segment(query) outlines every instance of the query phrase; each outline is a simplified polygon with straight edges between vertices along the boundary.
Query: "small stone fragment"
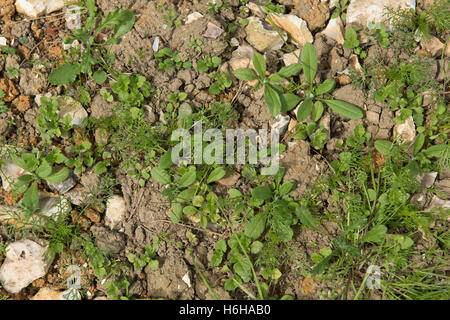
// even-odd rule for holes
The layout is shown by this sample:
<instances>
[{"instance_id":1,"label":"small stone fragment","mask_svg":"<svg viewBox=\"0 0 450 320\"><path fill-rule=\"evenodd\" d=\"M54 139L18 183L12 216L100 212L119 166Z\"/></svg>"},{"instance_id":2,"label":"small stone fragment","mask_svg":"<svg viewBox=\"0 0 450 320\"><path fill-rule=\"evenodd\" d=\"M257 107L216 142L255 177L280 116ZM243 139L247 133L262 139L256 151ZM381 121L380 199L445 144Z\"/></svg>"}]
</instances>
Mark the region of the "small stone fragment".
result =
<instances>
[{"instance_id":1,"label":"small stone fragment","mask_svg":"<svg viewBox=\"0 0 450 320\"><path fill-rule=\"evenodd\" d=\"M36 294L30 299L33 300L64 300L62 297L63 292L58 291L45 287L44 287L40 289L37 294Z\"/></svg>"},{"instance_id":2,"label":"small stone fragment","mask_svg":"<svg viewBox=\"0 0 450 320\"><path fill-rule=\"evenodd\" d=\"M84 127L83 120L87 118L88 114L84 108L82 107L81 103L68 96L59 96L57 99L59 103L59 116L62 120L68 114L71 118L71 124L80 127Z\"/></svg>"},{"instance_id":3,"label":"small stone fragment","mask_svg":"<svg viewBox=\"0 0 450 320\"><path fill-rule=\"evenodd\" d=\"M64 194L66 193L73 188L76 184L76 182L73 176L73 175L70 174L66 180L62 182L58 183L47 182L48 186L53 190L58 192L60 194Z\"/></svg>"},{"instance_id":4,"label":"small stone fragment","mask_svg":"<svg viewBox=\"0 0 450 320\"><path fill-rule=\"evenodd\" d=\"M1 101L7 102L11 102L19 93L13 81L9 79L3 78L1 79L0 80L0 90L4 92L4 96Z\"/></svg>"},{"instance_id":5,"label":"small stone fragment","mask_svg":"<svg viewBox=\"0 0 450 320\"><path fill-rule=\"evenodd\" d=\"M115 228L124 218L125 217L126 209L125 201L123 197L118 195L113 195L107 202L106 208L105 221L106 226L110 227L111 230Z\"/></svg>"},{"instance_id":6,"label":"small stone fragment","mask_svg":"<svg viewBox=\"0 0 450 320\"><path fill-rule=\"evenodd\" d=\"M70 212L71 208L70 202L66 199L62 197L54 195L50 193L39 192L39 204L38 206L41 214L54 219L61 215L64 215Z\"/></svg>"},{"instance_id":7,"label":"small stone fragment","mask_svg":"<svg viewBox=\"0 0 450 320\"><path fill-rule=\"evenodd\" d=\"M330 19L328 24L324 31L322 31L322 34L326 36L328 38L333 40L338 44L343 45L344 41L345 41L344 32L344 26L341 18L337 16L337 18Z\"/></svg>"},{"instance_id":8,"label":"small stone fragment","mask_svg":"<svg viewBox=\"0 0 450 320\"><path fill-rule=\"evenodd\" d=\"M427 39L422 39L420 43L422 48L423 49L431 55L431 57L437 57L441 55L444 48L444 44L437 38L433 36L429 36L429 38Z\"/></svg>"},{"instance_id":9,"label":"small stone fragment","mask_svg":"<svg viewBox=\"0 0 450 320\"><path fill-rule=\"evenodd\" d=\"M353 54L352 54L349 59L349 67L358 73L362 73L362 68L359 62L358 57L357 55Z\"/></svg>"},{"instance_id":10,"label":"small stone fragment","mask_svg":"<svg viewBox=\"0 0 450 320\"><path fill-rule=\"evenodd\" d=\"M426 172L421 175L418 175L416 178L421 184L420 190L422 191L431 187L434 183L437 177L438 173L436 172Z\"/></svg>"},{"instance_id":11,"label":"small stone fragment","mask_svg":"<svg viewBox=\"0 0 450 320\"><path fill-rule=\"evenodd\" d=\"M301 55L301 49L298 49L293 52L290 52L283 55L283 61L286 67L292 64L300 62L299 61L298 59Z\"/></svg>"},{"instance_id":12,"label":"small stone fragment","mask_svg":"<svg viewBox=\"0 0 450 320\"><path fill-rule=\"evenodd\" d=\"M435 195L434 195L431 201L429 206L428 206L427 210L436 209L449 209L450 207L450 200L443 200L438 197Z\"/></svg>"},{"instance_id":13,"label":"small stone fragment","mask_svg":"<svg viewBox=\"0 0 450 320\"><path fill-rule=\"evenodd\" d=\"M299 46L303 47L307 43L312 43L314 39L312 35L307 26L306 22L302 19L292 14L284 14L280 15L270 14L270 17L277 26L283 30L287 32L287 33ZM266 21L268 22L271 20L267 19Z\"/></svg>"},{"instance_id":14,"label":"small stone fragment","mask_svg":"<svg viewBox=\"0 0 450 320\"><path fill-rule=\"evenodd\" d=\"M416 131L414 121L411 115L405 121L404 123L395 125L393 131L394 138L398 136L403 142L408 143L412 143L414 140Z\"/></svg>"},{"instance_id":15,"label":"small stone fragment","mask_svg":"<svg viewBox=\"0 0 450 320\"><path fill-rule=\"evenodd\" d=\"M287 115L278 114L275 119L276 122L271 126L272 131L275 132L281 137L286 131L290 121L290 117Z\"/></svg>"},{"instance_id":16,"label":"small stone fragment","mask_svg":"<svg viewBox=\"0 0 450 320\"><path fill-rule=\"evenodd\" d=\"M19 292L35 280L45 276L52 261L45 261L44 256L46 248L31 240L26 239L14 242L8 245L6 249L6 258L0 268L0 281L4 289L10 293L15 294Z\"/></svg>"},{"instance_id":17,"label":"small stone fragment","mask_svg":"<svg viewBox=\"0 0 450 320\"><path fill-rule=\"evenodd\" d=\"M20 86L22 90L25 95L38 95L47 85L47 76L43 73L37 69L24 68L19 70L20 76L19 86Z\"/></svg>"},{"instance_id":18,"label":"small stone fragment","mask_svg":"<svg viewBox=\"0 0 450 320\"><path fill-rule=\"evenodd\" d=\"M366 113L367 120L371 123L376 124L378 124L380 119L380 115L376 112L368 110Z\"/></svg>"},{"instance_id":19,"label":"small stone fragment","mask_svg":"<svg viewBox=\"0 0 450 320\"><path fill-rule=\"evenodd\" d=\"M31 18L35 18L42 15L48 14L61 9L64 7L64 1L60 0L16 0L15 4L17 12L21 13Z\"/></svg>"},{"instance_id":20,"label":"small stone fragment","mask_svg":"<svg viewBox=\"0 0 450 320\"><path fill-rule=\"evenodd\" d=\"M283 40L278 34L271 26L260 19L255 17L247 18L249 22L245 30L247 34L246 40L256 49L261 52L280 49L284 44ZM282 35L286 41L286 35L283 30Z\"/></svg>"},{"instance_id":21,"label":"small stone fragment","mask_svg":"<svg viewBox=\"0 0 450 320\"><path fill-rule=\"evenodd\" d=\"M326 22L329 20L330 15L330 11L326 2L321 0L294 0L295 7L293 12L296 14L307 22L308 26L311 31L316 31L325 27Z\"/></svg>"},{"instance_id":22,"label":"small stone fragment","mask_svg":"<svg viewBox=\"0 0 450 320\"><path fill-rule=\"evenodd\" d=\"M206 31L204 32L203 36L207 38L216 39L225 31L211 22L208 22Z\"/></svg>"},{"instance_id":23,"label":"small stone fragment","mask_svg":"<svg viewBox=\"0 0 450 320\"><path fill-rule=\"evenodd\" d=\"M235 173L233 174L225 177L219 180L218 181L219 184L230 187L236 184L236 183L239 179L240 178L240 174L239 173Z\"/></svg>"},{"instance_id":24,"label":"small stone fragment","mask_svg":"<svg viewBox=\"0 0 450 320\"><path fill-rule=\"evenodd\" d=\"M354 24L362 27L366 27L370 23L377 23L384 22L386 19L385 12L386 14L386 7L394 9L415 9L416 4L416 0L398 0L394 1L390 0L360 0L356 1L350 1L346 14L346 26Z\"/></svg>"},{"instance_id":25,"label":"small stone fragment","mask_svg":"<svg viewBox=\"0 0 450 320\"><path fill-rule=\"evenodd\" d=\"M101 217L100 214L91 208L87 208L89 209L86 209L85 213L84 213L87 218L93 223L99 223L101 221Z\"/></svg>"},{"instance_id":26,"label":"small stone fragment","mask_svg":"<svg viewBox=\"0 0 450 320\"><path fill-rule=\"evenodd\" d=\"M192 13L187 16L187 20L186 20L185 24L189 24L199 19L200 18L204 17L203 16L201 13L197 12L194 12Z\"/></svg>"},{"instance_id":27,"label":"small stone fragment","mask_svg":"<svg viewBox=\"0 0 450 320\"><path fill-rule=\"evenodd\" d=\"M9 157L10 156L3 155L3 160L2 158L3 163L1 166L0 175L2 182L2 186L4 190L8 192L12 190L12 183L13 185L17 181L20 176L26 173L26 171L22 168L15 164Z\"/></svg>"},{"instance_id":28,"label":"small stone fragment","mask_svg":"<svg viewBox=\"0 0 450 320\"><path fill-rule=\"evenodd\" d=\"M20 95L20 96L16 98L12 101L12 105L17 108L20 112L24 113L25 112L31 108L31 98L30 96Z\"/></svg>"}]
</instances>

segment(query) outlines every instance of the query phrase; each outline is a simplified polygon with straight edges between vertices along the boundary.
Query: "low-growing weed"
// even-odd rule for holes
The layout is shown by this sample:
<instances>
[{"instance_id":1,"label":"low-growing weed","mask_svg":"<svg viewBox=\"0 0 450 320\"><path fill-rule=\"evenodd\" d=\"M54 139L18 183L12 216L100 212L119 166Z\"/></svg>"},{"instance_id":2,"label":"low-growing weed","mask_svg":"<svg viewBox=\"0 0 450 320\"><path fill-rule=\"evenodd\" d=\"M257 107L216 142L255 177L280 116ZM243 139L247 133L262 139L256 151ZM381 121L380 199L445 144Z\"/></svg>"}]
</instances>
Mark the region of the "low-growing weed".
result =
<instances>
[{"instance_id":1,"label":"low-growing weed","mask_svg":"<svg viewBox=\"0 0 450 320\"><path fill-rule=\"evenodd\" d=\"M358 119L363 117L363 111L358 107L344 101L338 100L321 98L321 96L326 95L334 89L335 83L334 79L328 79L321 83L317 84L314 82L316 76L318 63L316 50L309 42L302 48L301 61L282 68L278 72L267 77L266 74L266 63L264 57L256 52L253 57L253 64L257 73L250 69L239 68L234 73L238 79L247 81L258 80L255 90L264 85L264 99L268 107L271 114L275 116L282 112L287 112L295 108L300 101L302 101L297 112L297 118L300 122L304 120L311 114L314 105L316 110L323 110L323 102L333 111L347 118L354 119ZM305 91L304 96L300 97L291 93L286 93L282 85L278 84L282 81L298 74L302 69L308 83L301 84ZM320 119L320 115L316 118Z\"/></svg>"}]
</instances>

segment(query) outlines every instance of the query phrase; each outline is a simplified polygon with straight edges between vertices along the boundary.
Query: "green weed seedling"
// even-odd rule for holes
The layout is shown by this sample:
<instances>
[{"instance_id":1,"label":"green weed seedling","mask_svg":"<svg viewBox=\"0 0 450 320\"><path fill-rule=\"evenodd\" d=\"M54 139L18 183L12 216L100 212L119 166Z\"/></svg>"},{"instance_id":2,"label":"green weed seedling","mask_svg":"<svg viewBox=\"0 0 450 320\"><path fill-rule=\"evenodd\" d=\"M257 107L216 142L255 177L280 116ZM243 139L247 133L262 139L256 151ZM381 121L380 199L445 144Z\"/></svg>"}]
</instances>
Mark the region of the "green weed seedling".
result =
<instances>
[{"instance_id":1,"label":"green weed seedling","mask_svg":"<svg viewBox=\"0 0 450 320\"><path fill-rule=\"evenodd\" d=\"M207 72L212 69L215 69L219 67L222 61L220 57L215 56L213 57L207 57L204 59L199 60L197 64L197 69L198 71Z\"/></svg>"},{"instance_id":2,"label":"green weed seedling","mask_svg":"<svg viewBox=\"0 0 450 320\"><path fill-rule=\"evenodd\" d=\"M163 15L163 19L167 22L167 26L170 28L181 24L181 20L177 18L176 14L173 8L170 8L165 15L164 13Z\"/></svg>"},{"instance_id":3,"label":"green weed seedling","mask_svg":"<svg viewBox=\"0 0 450 320\"><path fill-rule=\"evenodd\" d=\"M261 206L264 205L265 210L254 215L248 222L245 227L245 235L254 240L258 239L266 229L278 239L285 242L291 240L293 235L293 231L291 226L295 223L294 206L293 199L288 196L291 191L295 188L295 183L290 181L281 184L285 169L281 167L279 171L275 176L274 180L269 186L257 186L251 192L253 200Z\"/></svg>"},{"instance_id":4,"label":"green weed seedling","mask_svg":"<svg viewBox=\"0 0 450 320\"><path fill-rule=\"evenodd\" d=\"M366 34L373 43L377 42L380 46L384 47L388 47L390 45L389 34L387 31L385 24L382 23L378 24L374 23L370 23L368 26L370 32Z\"/></svg>"},{"instance_id":5,"label":"green weed seedling","mask_svg":"<svg viewBox=\"0 0 450 320\"><path fill-rule=\"evenodd\" d=\"M16 54L16 49L15 49L11 47L5 46L1 46L1 52L6 55L11 55L11 56Z\"/></svg>"},{"instance_id":6,"label":"green weed seedling","mask_svg":"<svg viewBox=\"0 0 450 320\"><path fill-rule=\"evenodd\" d=\"M213 72L208 75L214 80L213 82L209 88L209 92L212 94L217 95L228 88L232 85L232 79L229 75L224 72Z\"/></svg>"},{"instance_id":7,"label":"green weed seedling","mask_svg":"<svg viewBox=\"0 0 450 320\"><path fill-rule=\"evenodd\" d=\"M448 9L448 0L439 0L434 2L428 10L422 10L420 13L413 9L397 9L387 8L387 18L393 26L394 35L399 43L400 47L407 48L413 48L422 40L427 40L434 33L441 33L450 28L450 12Z\"/></svg>"},{"instance_id":8,"label":"green weed seedling","mask_svg":"<svg viewBox=\"0 0 450 320\"><path fill-rule=\"evenodd\" d=\"M302 102L297 112L297 119L301 121L305 120L315 108L315 113L321 114L315 118L320 119L323 109L323 102L335 112L342 116L352 119L359 119L363 117L363 111L358 107L344 101L338 100L321 98L321 96L330 93L334 88L336 82L332 79L328 79L321 83L317 84L314 81L317 71L317 54L313 45L307 43L303 48L300 62L282 68L276 73L268 77L266 75L266 63L263 56L256 52L253 57L253 64L257 73L251 69L239 68L234 73L239 80L259 80L255 88L256 89L264 85L264 99L268 107L271 114L275 116L282 112L287 112L296 107L301 100ZM300 97L291 93L285 93L284 87L278 84L284 79L288 79L293 76L297 75L302 69L308 83L302 84L306 89L304 97Z\"/></svg>"},{"instance_id":9,"label":"green weed seedling","mask_svg":"<svg viewBox=\"0 0 450 320\"><path fill-rule=\"evenodd\" d=\"M188 44L188 47L190 47L197 51L199 53L203 52L202 51L201 45L202 47L203 43L204 42L191 36L190 41Z\"/></svg>"},{"instance_id":10,"label":"green weed seedling","mask_svg":"<svg viewBox=\"0 0 450 320\"><path fill-rule=\"evenodd\" d=\"M307 123L302 123L297 125L295 131L294 139L305 140L309 140L312 147L319 149L323 149L326 140L328 136L326 131L321 123L318 128L316 122L311 122ZM316 114L313 109L313 116L312 120L315 121L314 115Z\"/></svg>"},{"instance_id":11,"label":"green weed seedling","mask_svg":"<svg viewBox=\"0 0 450 320\"><path fill-rule=\"evenodd\" d=\"M8 106L6 104L3 100L0 100L0 114L4 113L8 110ZM4 98L5 94L6 93L2 90L0 90L0 99Z\"/></svg>"},{"instance_id":12,"label":"green weed seedling","mask_svg":"<svg viewBox=\"0 0 450 320\"><path fill-rule=\"evenodd\" d=\"M89 93L85 86L81 85L77 90L77 93L76 98L82 105L87 106L91 102L91 98ZM95 79L96 75L94 72L94 77Z\"/></svg>"},{"instance_id":13,"label":"green weed seedling","mask_svg":"<svg viewBox=\"0 0 450 320\"><path fill-rule=\"evenodd\" d=\"M41 133L43 139L48 143L55 137L67 137L69 132L72 128L71 122L72 120L70 115L66 115L63 120L59 116L59 101L55 98L48 98L44 96L41 99L42 106L39 109L40 116L36 118L36 123L38 128Z\"/></svg>"},{"instance_id":14,"label":"green weed seedling","mask_svg":"<svg viewBox=\"0 0 450 320\"><path fill-rule=\"evenodd\" d=\"M335 2L335 9L331 17L333 19L340 17L341 17L341 19L345 21L346 19L346 11L348 7L349 1L347 0L340 0Z\"/></svg>"},{"instance_id":15,"label":"green weed seedling","mask_svg":"<svg viewBox=\"0 0 450 320\"><path fill-rule=\"evenodd\" d=\"M15 65L11 67L7 67L6 69L8 78L11 79L18 78L19 76L19 66L20 65L16 64Z\"/></svg>"},{"instance_id":16,"label":"green weed seedling","mask_svg":"<svg viewBox=\"0 0 450 320\"><path fill-rule=\"evenodd\" d=\"M13 191L15 195L23 194L21 204L25 217L30 217L39 209L38 205L39 203L38 186L42 180L43 180L53 183L60 183L67 179L70 173L69 169L65 167L58 170L55 169L54 165L62 164L67 158L63 155L59 149L55 147L52 151L46 154L36 149L34 149L32 153L22 153L19 158L13 150L9 150L9 154L13 162L20 167L27 171L27 173L19 177L18 181L13 186Z\"/></svg>"},{"instance_id":17,"label":"green weed seedling","mask_svg":"<svg viewBox=\"0 0 450 320\"><path fill-rule=\"evenodd\" d=\"M283 14L285 12L285 8L284 6L277 3L273 3L273 1L271 0L269 0L264 2L263 7L264 8L263 12L279 14Z\"/></svg>"},{"instance_id":18,"label":"green weed seedling","mask_svg":"<svg viewBox=\"0 0 450 320\"><path fill-rule=\"evenodd\" d=\"M177 51L174 51L170 48L166 47L161 49L154 53L155 59L157 60L159 69L162 71L171 70L176 68L180 68L182 67L186 69L190 68L193 64L189 61L184 61L186 62L181 61L181 59Z\"/></svg>"},{"instance_id":19,"label":"green weed seedling","mask_svg":"<svg viewBox=\"0 0 450 320\"><path fill-rule=\"evenodd\" d=\"M118 76L116 81L110 81L110 87L113 93L115 93L122 105L131 111L137 109L140 106L144 104L145 99L149 97L152 92L154 92L155 89L151 84L144 76L140 75L132 75L122 74ZM110 99L108 93L104 92L107 99Z\"/></svg>"},{"instance_id":20,"label":"green weed seedling","mask_svg":"<svg viewBox=\"0 0 450 320\"><path fill-rule=\"evenodd\" d=\"M224 8L224 9L229 8L229 5L227 1L218 1L214 3L213 2L209 2L208 5L209 7L208 12L213 15L215 14L219 14L221 9Z\"/></svg>"},{"instance_id":21,"label":"green weed seedling","mask_svg":"<svg viewBox=\"0 0 450 320\"><path fill-rule=\"evenodd\" d=\"M354 28L350 27L346 30L345 36L345 40L343 46L344 48L354 50L352 51L362 59L364 59L367 55L366 51L362 49L359 45L360 45L360 41L358 40L358 36L356 31Z\"/></svg>"},{"instance_id":22,"label":"green weed seedling","mask_svg":"<svg viewBox=\"0 0 450 320\"><path fill-rule=\"evenodd\" d=\"M59 85L68 84L74 82L79 75L84 74L92 77L95 67L100 67L95 72L95 78L97 82L106 78L106 71L113 72L109 66L112 62L113 57L107 53L106 46L110 46L118 42L118 39L132 29L135 21L135 14L130 10L116 10L109 13L105 18L100 21L97 17L99 12L94 0L86 0L86 5L88 12L88 17L86 18L84 27L80 29L74 30L72 37L65 40L66 43L72 43L76 40L83 44L83 50L77 49L72 50L73 56L66 60L64 64L53 70L49 76L49 82L55 85ZM95 42L96 37L102 32L112 28L113 32L111 37L103 43L100 44ZM102 57L107 56L108 62Z\"/></svg>"},{"instance_id":23,"label":"green weed seedling","mask_svg":"<svg viewBox=\"0 0 450 320\"><path fill-rule=\"evenodd\" d=\"M170 215L173 222L178 223L182 221L183 215L199 217L202 227L206 227L208 221L215 223L219 220L220 216L218 213L217 202L218 197L212 190L211 184L219 180L225 176L226 172L224 168L220 166L214 168L212 165L206 165L198 170L196 166L180 167L176 173L171 175L167 169L172 165L170 158L170 151L163 156L158 165L151 170L151 175L153 179L168 187L161 193L169 198L169 200L172 204Z\"/></svg>"},{"instance_id":24,"label":"green weed seedling","mask_svg":"<svg viewBox=\"0 0 450 320\"><path fill-rule=\"evenodd\" d=\"M138 256L132 253L127 256L129 262L133 264L135 271L139 271L149 265L152 270L157 270L159 267L159 262L155 259L159 245L159 239L156 235L153 240L151 245L146 245L144 254L142 256Z\"/></svg>"},{"instance_id":25,"label":"green weed seedling","mask_svg":"<svg viewBox=\"0 0 450 320\"><path fill-rule=\"evenodd\" d=\"M75 174L79 174L83 172L94 164L93 151L91 151L92 143L86 140L79 144L75 144L71 146L70 151L74 156L66 161L65 163L69 168L73 168Z\"/></svg>"}]
</instances>

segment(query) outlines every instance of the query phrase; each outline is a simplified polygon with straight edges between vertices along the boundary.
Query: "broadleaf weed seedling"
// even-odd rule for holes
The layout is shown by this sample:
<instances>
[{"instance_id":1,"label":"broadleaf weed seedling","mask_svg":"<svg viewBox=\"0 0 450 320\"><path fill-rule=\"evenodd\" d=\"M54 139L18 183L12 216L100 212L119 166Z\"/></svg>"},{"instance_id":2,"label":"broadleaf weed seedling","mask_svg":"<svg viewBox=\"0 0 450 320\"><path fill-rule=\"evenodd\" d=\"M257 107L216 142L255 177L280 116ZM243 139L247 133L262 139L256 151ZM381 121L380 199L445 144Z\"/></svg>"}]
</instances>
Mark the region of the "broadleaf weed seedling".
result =
<instances>
[{"instance_id":1,"label":"broadleaf weed seedling","mask_svg":"<svg viewBox=\"0 0 450 320\"><path fill-rule=\"evenodd\" d=\"M300 62L289 65L282 68L276 73L268 77L266 75L266 63L264 57L256 52L253 57L253 64L257 73L251 69L239 68L234 73L239 80L248 80L246 81L258 80L255 90L264 85L264 99L268 107L271 114L275 116L282 112L288 112L297 106L300 101L302 101L297 112L297 121L303 121L312 113L314 102L325 103L333 111L344 117L352 119L359 119L363 117L363 111L358 107L344 101L338 100L321 98L320 96L327 94L334 89L335 83L334 79L326 79L323 83L316 84L314 80L317 72L317 54L315 48L308 42L303 48ZM291 93L285 93L283 86L276 84L297 74L302 70L308 82L302 85L307 88L303 98Z\"/></svg>"},{"instance_id":2,"label":"broadleaf weed seedling","mask_svg":"<svg viewBox=\"0 0 450 320\"><path fill-rule=\"evenodd\" d=\"M30 218L39 208L39 201L38 186L42 180L52 183L59 183L64 181L69 176L70 172L68 168L64 167L58 170L55 165L61 164L67 159L58 148L52 148L54 149L46 154L36 149L34 149L32 153L23 153L19 156L17 156L14 150L8 150L9 156L14 163L23 169L27 171L27 173L19 177L17 182L13 186L14 195L18 195L23 194L21 205L25 218Z\"/></svg>"},{"instance_id":3,"label":"broadleaf weed seedling","mask_svg":"<svg viewBox=\"0 0 450 320\"><path fill-rule=\"evenodd\" d=\"M92 76L93 70L96 66L100 66L100 70L106 70L114 73L109 66L109 62L105 61L104 56L108 57L106 46L117 43L118 39L132 29L135 21L135 14L130 10L116 10L109 13L105 18L100 21L96 18L99 12L94 0L86 0L86 6L88 13L88 17L86 18L84 27L74 30L72 37L65 40L65 42L71 44L76 40L84 45L82 50L81 46L71 51L73 56L65 58L65 63L53 70L49 76L49 82L55 85L61 85L71 83L81 74ZM102 43L96 43L97 36L102 32L113 27L113 34L109 39Z\"/></svg>"}]
</instances>

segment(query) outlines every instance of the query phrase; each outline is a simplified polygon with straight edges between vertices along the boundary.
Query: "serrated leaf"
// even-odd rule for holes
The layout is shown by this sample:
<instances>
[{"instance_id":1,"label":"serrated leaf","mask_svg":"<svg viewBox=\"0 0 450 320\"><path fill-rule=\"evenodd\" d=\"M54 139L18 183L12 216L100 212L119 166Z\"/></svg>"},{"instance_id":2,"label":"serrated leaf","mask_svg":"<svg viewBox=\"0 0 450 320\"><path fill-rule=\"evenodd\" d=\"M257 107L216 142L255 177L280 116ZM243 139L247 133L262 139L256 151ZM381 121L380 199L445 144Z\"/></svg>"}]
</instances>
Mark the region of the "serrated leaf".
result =
<instances>
[{"instance_id":1,"label":"serrated leaf","mask_svg":"<svg viewBox=\"0 0 450 320\"><path fill-rule=\"evenodd\" d=\"M94 169L95 173L100 175L106 172L107 172L107 167L105 162L104 161L100 161L102 162L98 162L95 166Z\"/></svg>"},{"instance_id":2,"label":"serrated leaf","mask_svg":"<svg viewBox=\"0 0 450 320\"><path fill-rule=\"evenodd\" d=\"M245 235L252 239L256 239L261 236L265 229L266 223L267 215L265 212L261 212L252 217L248 223L246 224L245 231Z\"/></svg>"},{"instance_id":3,"label":"serrated leaf","mask_svg":"<svg viewBox=\"0 0 450 320\"><path fill-rule=\"evenodd\" d=\"M178 223L181 221L183 212L182 209L182 207L180 203L173 203L171 207L170 213L170 217L173 223Z\"/></svg>"},{"instance_id":4,"label":"serrated leaf","mask_svg":"<svg viewBox=\"0 0 450 320\"><path fill-rule=\"evenodd\" d=\"M351 119L359 119L363 118L363 113L362 109L350 103L344 101L338 100L323 100L334 112L344 117Z\"/></svg>"},{"instance_id":5,"label":"serrated leaf","mask_svg":"<svg viewBox=\"0 0 450 320\"><path fill-rule=\"evenodd\" d=\"M359 43L356 31L352 28L351 27L347 29L345 35L345 40L343 46L344 48L348 49L352 49L358 47Z\"/></svg>"},{"instance_id":6,"label":"serrated leaf","mask_svg":"<svg viewBox=\"0 0 450 320\"><path fill-rule=\"evenodd\" d=\"M29 175L27 174L19 177L17 182L13 185L13 189L14 195L18 195L24 193L27 189L30 183L33 179L34 178L33 175Z\"/></svg>"},{"instance_id":7,"label":"serrated leaf","mask_svg":"<svg viewBox=\"0 0 450 320\"><path fill-rule=\"evenodd\" d=\"M22 160L24 161L25 165L24 169L30 172L34 172L37 168L39 166L39 162L35 155L31 153L25 153L21 155Z\"/></svg>"},{"instance_id":8,"label":"serrated leaf","mask_svg":"<svg viewBox=\"0 0 450 320\"><path fill-rule=\"evenodd\" d=\"M295 185L295 183L291 181L287 181L282 185L281 186L279 191L280 195L285 195L289 193L294 189Z\"/></svg>"},{"instance_id":9,"label":"serrated leaf","mask_svg":"<svg viewBox=\"0 0 450 320\"><path fill-rule=\"evenodd\" d=\"M236 189L232 188L233 189L229 189L228 192L230 196L231 199L236 198L242 197L242 195L241 191L240 191Z\"/></svg>"},{"instance_id":10,"label":"serrated leaf","mask_svg":"<svg viewBox=\"0 0 450 320\"><path fill-rule=\"evenodd\" d=\"M311 84L313 83L317 70L317 64L318 64L316 51L314 47L311 43L306 43L302 49L301 56L301 60L303 64L303 71L308 82Z\"/></svg>"},{"instance_id":11,"label":"serrated leaf","mask_svg":"<svg viewBox=\"0 0 450 320\"><path fill-rule=\"evenodd\" d=\"M190 216L191 216L197 213L197 209L193 206L185 206L183 209L183 214Z\"/></svg>"},{"instance_id":12,"label":"serrated leaf","mask_svg":"<svg viewBox=\"0 0 450 320\"><path fill-rule=\"evenodd\" d=\"M169 174L163 169L159 167L153 167L151 170L151 176L157 181L164 185L168 184L171 182L171 178Z\"/></svg>"},{"instance_id":13,"label":"serrated leaf","mask_svg":"<svg viewBox=\"0 0 450 320\"><path fill-rule=\"evenodd\" d=\"M267 200L272 198L273 194L271 190L268 186L256 186L252 191L252 195L255 199L262 200Z\"/></svg>"},{"instance_id":14,"label":"serrated leaf","mask_svg":"<svg viewBox=\"0 0 450 320\"><path fill-rule=\"evenodd\" d=\"M300 206L296 208L295 212L301 223L310 228L314 230L318 230L317 225L316 219L315 219L307 208Z\"/></svg>"},{"instance_id":15,"label":"serrated leaf","mask_svg":"<svg viewBox=\"0 0 450 320\"><path fill-rule=\"evenodd\" d=\"M384 140L378 140L376 141L375 141L374 145L376 149L376 150L384 155L389 155L392 147L392 143L390 141Z\"/></svg>"},{"instance_id":16,"label":"serrated leaf","mask_svg":"<svg viewBox=\"0 0 450 320\"><path fill-rule=\"evenodd\" d=\"M428 148L424 150L425 154L429 157L445 157L446 155L446 153L448 157L449 147L447 144L438 144L440 145L435 145Z\"/></svg>"},{"instance_id":17,"label":"serrated leaf","mask_svg":"<svg viewBox=\"0 0 450 320\"><path fill-rule=\"evenodd\" d=\"M219 250L223 252L226 252L227 248L226 240L222 239L217 242L216 241L215 248L215 249Z\"/></svg>"},{"instance_id":18,"label":"serrated leaf","mask_svg":"<svg viewBox=\"0 0 450 320\"><path fill-rule=\"evenodd\" d=\"M318 264L315 265L311 272L311 275L314 276L318 275L324 272L328 266L330 260L333 255L329 255L321 260Z\"/></svg>"},{"instance_id":19,"label":"serrated leaf","mask_svg":"<svg viewBox=\"0 0 450 320\"><path fill-rule=\"evenodd\" d=\"M274 83L279 82L283 80L278 74L271 74L273 75L269 76L268 81Z\"/></svg>"},{"instance_id":20,"label":"serrated leaf","mask_svg":"<svg viewBox=\"0 0 450 320\"><path fill-rule=\"evenodd\" d=\"M257 254L261 251L264 246L265 245L261 242L259 241L255 241L251 244L250 249L253 254Z\"/></svg>"},{"instance_id":21,"label":"serrated leaf","mask_svg":"<svg viewBox=\"0 0 450 320\"><path fill-rule=\"evenodd\" d=\"M215 250L212 255L210 263L212 267L216 267L220 265L222 262L223 257L224 253L223 252L219 250Z\"/></svg>"},{"instance_id":22,"label":"serrated leaf","mask_svg":"<svg viewBox=\"0 0 450 320\"><path fill-rule=\"evenodd\" d=\"M54 85L60 85L67 84L73 82L80 73L81 72L80 65L77 63L66 63L53 70L49 76L48 81Z\"/></svg>"},{"instance_id":23,"label":"serrated leaf","mask_svg":"<svg viewBox=\"0 0 450 320\"><path fill-rule=\"evenodd\" d=\"M193 197L194 197L196 190L195 188L191 188L184 190L178 194L176 201L182 203L188 202L191 202Z\"/></svg>"},{"instance_id":24,"label":"serrated leaf","mask_svg":"<svg viewBox=\"0 0 450 320\"><path fill-rule=\"evenodd\" d=\"M10 153L10 157L11 159L15 164L23 169L27 170L26 168L27 166L26 162L21 158L17 157L14 153Z\"/></svg>"}]
</instances>

